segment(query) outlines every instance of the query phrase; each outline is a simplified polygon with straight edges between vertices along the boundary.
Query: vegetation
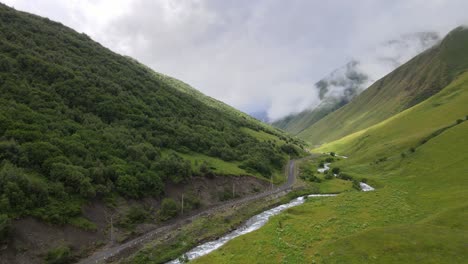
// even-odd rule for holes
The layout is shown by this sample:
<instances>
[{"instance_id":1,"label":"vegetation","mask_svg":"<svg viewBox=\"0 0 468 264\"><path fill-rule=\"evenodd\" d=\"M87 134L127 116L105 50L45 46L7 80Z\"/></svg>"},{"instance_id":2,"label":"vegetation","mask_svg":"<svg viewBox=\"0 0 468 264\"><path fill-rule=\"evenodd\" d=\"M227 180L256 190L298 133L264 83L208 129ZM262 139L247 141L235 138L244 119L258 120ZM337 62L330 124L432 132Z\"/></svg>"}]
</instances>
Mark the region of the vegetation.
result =
<instances>
[{"instance_id":1,"label":"vegetation","mask_svg":"<svg viewBox=\"0 0 468 264\"><path fill-rule=\"evenodd\" d=\"M163 197L166 183L185 183L199 168L192 163L194 156L222 164L221 174L247 174L268 178L281 169L289 154L300 154L302 143L198 92L189 86L172 78L154 72L132 59L115 54L86 36L47 19L16 11L0 3L0 149L0 210L11 218L32 215L57 224L69 223L81 214L80 205L95 197L104 198L115 193L127 198ZM268 137L269 141L262 140L251 133ZM173 154L165 155L169 151Z\"/></svg>"},{"instance_id":2,"label":"vegetation","mask_svg":"<svg viewBox=\"0 0 468 264\"><path fill-rule=\"evenodd\" d=\"M148 211L149 210L147 210L141 206L131 206L124 216L124 217L120 218L117 224L120 228L121 227L128 229L132 229L138 224L143 223L147 220L149 219L150 215Z\"/></svg>"},{"instance_id":3,"label":"vegetation","mask_svg":"<svg viewBox=\"0 0 468 264\"><path fill-rule=\"evenodd\" d=\"M301 167L299 175L300 178L306 181L320 183L321 181L322 180L318 177L314 175L314 172L312 167L308 166L306 165Z\"/></svg>"},{"instance_id":4,"label":"vegetation","mask_svg":"<svg viewBox=\"0 0 468 264\"><path fill-rule=\"evenodd\" d=\"M460 27L451 32L441 43L417 56L391 73L376 82L349 103L303 130L296 135L314 145L321 144L335 140L383 121L390 117L423 101L442 89L468 68L468 29Z\"/></svg>"},{"instance_id":5,"label":"vegetation","mask_svg":"<svg viewBox=\"0 0 468 264\"><path fill-rule=\"evenodd\" d=\"M165 221L178 215L179 213L179 206L177 202L170 198L164 198L162 201L160 210L158 215L160 220Z\"/></svg>"},{"instance_id":6,"label":"vegetation","mask_svg":"<svg viewBox=\"0 0 468 264\"><path fill-rule=\"evenodd\" d=\"M466 183L462 172L466 167L467 158L465 150L468 146L465 137L468 126L464 123L447 130L430 140L404 161L392 158L400 155L401 151L418 142L437 127L441 126L468 110L465 103L468 98L468 77L466 73L462 78L429 100L359 134L350 136L334 143L324 146L320 151L335 149L342 153L354 153L355 157L337 162L339 166L354 174L364 175L372 185L381 187L376 191L371 193L349 192L331 199L311 199L303 206L291 209L285 214L275 217L263 229L234 240L220 250L195 262L212 263L221 262L228 263L233 261L229 256L237 256L236 261L254 262L258 259L267 260L273 258L288 262L351 263L376 262L382 263L413 262L461 263L467 257L462 237L466 236L468 228L464 223L466 218ZM378 164L369 161L383 154L390 158L384 163ZM262 246L262 250L255 250L256 254L237 254L249 248ZM363 138L371 138L376 141L360 143ZM398 145L388 149L388 141ZM451 156L445 155L449 149ZM278 224L281 219L282 229ZM348 177L342 173L340 177Z\"/></svg>"},{"instance_id":7,"label":"vegetation","mask_svg":"<svg viewBox=\"0 0 468 264\"><path fill-rule=\"evenodd\" d=\"M45 263L50 264L62 264L71 263L72 259L72 256L70 247L66 246L60 246L48 252L45 259Z\"/></svg>"},{"instance_id":8,"label":"vegetation","mask_svg":"<svg viewBox=\"0 0 468 264\"><path fill-rule=\"evenodd\" d=\"M253 263L258 262L321 263L464 263L468 257L465 240L468 235L467 214L468 184L466 180L468 159L467 122L452 126L454 121L465 116L468 111L468 73L461 73L452 83L430 98L380 123L319 148L319 152L335 151L349 154L350 158L337 161L333 164L347 173L340 173L340 177L349 177L354 180L364 176L370 185L378 189L373 192L346 192L333 198L320 198L308 199L304 205L292 208L280 215L274 217L261 229L233 240L218 250L193 262L196 263ZM431 138L402 159L400 155L446 126L451 126ZM382 157L386 157L384 162L373 162ZM357 181L346 181L355 185Z\"/></svg>"},{"instance_id":9,"label":"vegetation","mask_svg":"<svg viewBox=\"0 0 468 264\"><path fill-rule=\"evenodd\" d=\"M5 242L9 237L11 229L11 224L10 220L7 215L3 214L0 214L0 243Z\"/></svg>"}]
</instances>

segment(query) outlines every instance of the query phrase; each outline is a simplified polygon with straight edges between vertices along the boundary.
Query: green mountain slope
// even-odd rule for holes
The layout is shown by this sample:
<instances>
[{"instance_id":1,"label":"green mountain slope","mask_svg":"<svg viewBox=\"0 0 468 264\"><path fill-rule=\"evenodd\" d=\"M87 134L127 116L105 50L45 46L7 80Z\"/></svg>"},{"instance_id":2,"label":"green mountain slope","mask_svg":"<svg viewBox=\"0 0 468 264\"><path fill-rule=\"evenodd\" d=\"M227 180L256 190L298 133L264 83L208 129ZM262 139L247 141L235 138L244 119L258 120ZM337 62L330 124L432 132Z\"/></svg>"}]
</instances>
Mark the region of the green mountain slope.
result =
<instances>
[{"instance_id":1,"label":"green mountain slope","mask_svg":"<svg viewBox=\"0 0 468 264\"><path fill-rule=\"evenodd\" d=\"M349 134L368 127L386 119L426 99L440 90L468 68L468 29L459 27L448 34L440 44L422 53L375 83L348 104L322 119L297 135L315 145L333 141Z\"/></svg>"},{"instance_id":2,"label":"green mountain slope","mask_svg":"<svg viewBox=\"0 0 468 264\"><path fill-rule=\"evenodd\" d=\"M92 199L119 195L127 198L160 197L165 195L167 185L186 182L194 175L250 175L265 179L280 173L288 155L298 153L297 141L220 102L206 96L177 80L154 72L134 60L114 53L89 38L55 22L0 5L0 168L0 211L10 217L31 215L56 223L66 223L80 212L80 205Z\"/></svg>"},{"instance_id":3,"label":"green mountain slope","mask_svg":"<svg viewBox=\"0 0 468 264\"><path fill-rule=\"evenodd\" d=\"M290 209L286 212L273 218L261 229L233 240L220 249L205 257L199 259L194 263L271 263L275 262L306 263L465 263L468 256L466 249L468 196L467 190L468 186L468 138L468 72L460 75L441 91L428 99L378 124L323 146L315 151L326 152L333 151L350 157L334 163L335 167L357 179L367 178L369 184L377 188L374 192L347 192L332 198L310 199L303 205Z\"/></svg>"},{"instance_id":4,"label":"green mountain slope","mask_svg":"<svg viewBox=\"0 0 468 264\"><path fill-rule=\"evenodd\" d=\"M279 128L284 130L293 135L297 135L323 118L334 111L338 109L347 103L346 101L340 102L336 101L331 98L332 100L323 102L314 109L312 110L307 110L294 115L289 116L274 122L272 125Z\"/></svg>"}]
</instances>

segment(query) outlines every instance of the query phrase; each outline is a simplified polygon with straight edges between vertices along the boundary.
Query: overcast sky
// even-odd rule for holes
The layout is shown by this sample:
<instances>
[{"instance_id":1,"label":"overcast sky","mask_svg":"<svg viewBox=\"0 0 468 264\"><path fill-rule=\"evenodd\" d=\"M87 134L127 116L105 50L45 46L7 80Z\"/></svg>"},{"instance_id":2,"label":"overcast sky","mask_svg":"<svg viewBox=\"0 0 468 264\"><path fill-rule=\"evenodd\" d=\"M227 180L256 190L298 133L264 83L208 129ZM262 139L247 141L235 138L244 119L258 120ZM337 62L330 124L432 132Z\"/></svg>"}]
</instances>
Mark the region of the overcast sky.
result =
<instances>
[{"instance_id":1,"label":"overcast sky","mask_svg":"<svg viewBox=\"0 0 468 264\"><path fill-rule=\"evenodd\" d=\"M17 9L48 17L87 34L105 46L121 54L132 56L157 71L183 80L204 93L227 103L245 112L267 110L271 118L278 118L292 112L299 111L315 100L316 96L311 90L314 83L351 59L361 56L380 43L396 38L403 34L424 31L435 31L443 35L456 26L468 23L468 0L334 0L329 1L317 0L267 0L263 1L247 0L180 1L159 0L0 0Z\"/></svg>"}]
</instances>

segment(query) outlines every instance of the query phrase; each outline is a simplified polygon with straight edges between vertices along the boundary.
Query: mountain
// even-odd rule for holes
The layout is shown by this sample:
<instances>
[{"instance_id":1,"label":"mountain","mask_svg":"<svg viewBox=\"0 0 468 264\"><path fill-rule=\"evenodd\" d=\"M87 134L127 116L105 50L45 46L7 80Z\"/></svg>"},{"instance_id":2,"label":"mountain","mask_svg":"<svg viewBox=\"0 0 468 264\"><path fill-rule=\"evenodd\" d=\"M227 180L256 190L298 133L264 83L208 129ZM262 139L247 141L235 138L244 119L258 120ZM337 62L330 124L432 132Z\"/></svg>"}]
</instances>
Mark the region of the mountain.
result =
<instances>
[{"instance_id":1,"label":"mountain","mask_svg":"<svg viewBox=\"0 0 468 264\"><path fill-rule=\"evenodd\" d=\"M449 34L438 44L420 54L392 72L376 82L349 103L323 118L300 132L298 136L315 145L333 141L344 136L368 127L386 119L425 100L439 91L468 68L468 49L467 30L460 27Z\"/></svg>"},{"instance_id":2,"label":"mountain","mask_svg":"<svg viewBox=\"0 0 468 264\"><path fill-rule=\"evenodd\" d=\"M258 120L263 122L264 123L269 123L270 121L269 116L268 118L268 113L265 111L256 111L258 112L253 112L249 114L249 115Z\"/></svg>"},{"instance_id":3,"label":"mountain","mask_svg":"<svg viewBox=\"0 0 468 264\"><path fill-rule=\"evenodd\" d=\"M408 108L380 122L317 148L315 152L335 152L348 157L347 159L334 159L327 155L319 157L317 161L307 164L312 171L316 171L319 163L332 158L332 168L338 168L341 173L359 181L365 181L376 189L371 192L346 191L335 197L310 198L303 204L274 217L261 229L233 240L211 254L198 259L193 263L247 263L284 261L294 263L464 263L468 256L466 249L468 202L468 152L468 86L467 55L468 29L458 28L449 34L439 46L422 54L407 64L397 69L384 78L389 81L397 76L419 80L426 67L441 64L448 81L431 96ZM372 91L372 87L354 99L367 98L367 91ZM425 89L427 84L423 81L414 85ZM338 179L319 178L327 184ZM364 109L372 100L361 102ZM312 182L311 187L323 184ZM411 72L408 65L416 68ZM324 177L316 172L316 177Z\"/></svg>"},{"instance_id":4,"label":"mountain","mask_svg":"<svg viewBox=\"0 0 468 264\"><path fill-rule=\"evenodd\" d=\"M315 91L318 95L320 101L318 105L312 105L307 109L299 113L292 114L273 123L273 125L295 135L317 122L330 113L345 105L367 88L381 76L381 73L386 73L398 67L415 55L423 51L437 43L440 39L437 33L431 32L418 32L420 33L407 34L403 35L396 39L389 41L383 43L360 58L352 60L342 67L337 69L314 85Z\"/></svg>"},{"instance_id":5,"label":"mountain","mask_svg":"<svg viewBox=\"0 0 468 264\"><path fill-rule=\"evenodd\" d=\"M174 187L186 192L196 192L194 185L198 178L207 184L214 176L245 175L257 178L256 184L283 180L282 170L289 154L296 155L300 153L300 142L216 100L206 96L180 81L153 71L130 58L116 54L86 36L48 19L21 12L0 4L0 176L0 215L2 242L6 237L8 223L15 224L16 220L30 217L58 225L70 224L85 229L107 228L105 223L98 227L83 215L85 205L106 201L115 210L119 209L118 202L146 199L156 199L152 207L159 208L161 199L167 196ZM162 210L154 211L163 220L177 215L177 210L166 216ZM206 193L199 193L198 197L219 197L214 188ZM197 206L207 202L191 195ZM243 186L246 192L252 188L250 184ZM31 245L48 244L28 241ZM104 220L102 209L97 214ZM29 226L23 224L17 231ZM50 241L63 239L59 237Z\"/></svg>"}]
</instances>

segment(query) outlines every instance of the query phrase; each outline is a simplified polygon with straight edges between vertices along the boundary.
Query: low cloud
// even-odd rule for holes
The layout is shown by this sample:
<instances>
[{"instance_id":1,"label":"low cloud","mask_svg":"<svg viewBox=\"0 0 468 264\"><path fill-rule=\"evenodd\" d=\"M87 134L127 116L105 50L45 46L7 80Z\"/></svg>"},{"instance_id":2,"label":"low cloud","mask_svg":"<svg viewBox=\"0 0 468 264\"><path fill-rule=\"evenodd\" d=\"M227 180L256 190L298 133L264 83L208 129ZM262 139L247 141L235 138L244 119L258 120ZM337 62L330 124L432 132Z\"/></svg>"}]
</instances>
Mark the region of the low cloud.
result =
<instances>
[{"instance_id":1,"label":"low cloud","mask_svg":"<svg viewBox=\"0 0 468 264\"><path fill-rule=\"evenodd\" d=\"M467 22L468 1L413 0L381 1L362 0L354 1L301 1L261 0L257 1L173 0L146 1L142 0L72 0L68 1L52 0L5 0L18 9L49 17L88 35L113 50L133 57L157 71L179 78L208 95L221 100L245 112L267 111L270 118L275 119L307 108L319 102L319 94L314 87L315 83L341 65L357 58L363 71L369 72L370 80L387 73L393 67L381 68L374 60L373 48L380 47L382 42L398 39L403 35L418 32L436 31L441 37L454 27ZM412 52L402 53L398 63L404 61L417 54L418 48L404 47L396 49ZM381 50L382 59L393 59Z\"/></svg>"}]
</instances>

